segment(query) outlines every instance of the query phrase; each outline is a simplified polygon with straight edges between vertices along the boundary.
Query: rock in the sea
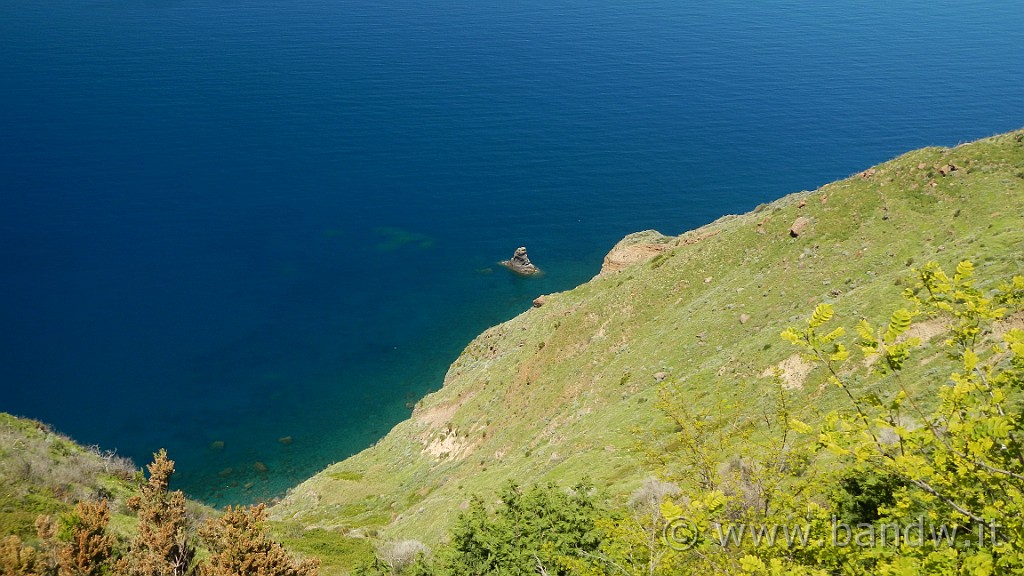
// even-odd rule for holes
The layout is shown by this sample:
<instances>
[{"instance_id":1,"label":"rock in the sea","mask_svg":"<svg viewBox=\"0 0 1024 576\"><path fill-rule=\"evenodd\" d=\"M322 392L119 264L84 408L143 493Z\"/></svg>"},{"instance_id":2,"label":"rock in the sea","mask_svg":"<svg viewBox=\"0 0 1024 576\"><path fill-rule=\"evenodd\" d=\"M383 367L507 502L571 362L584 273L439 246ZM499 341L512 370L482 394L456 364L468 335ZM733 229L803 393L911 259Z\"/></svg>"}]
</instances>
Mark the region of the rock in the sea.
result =
<instances>
[{"instance_id":1,"label":"rock in the sea","mask_svg":"<svg viewBox=\"0 0 1024 576\"><path fill-rule=\"evenodd\" d=\"M808 218L801 216L796 219L793 224L789 230L790 236L794 237L799 237L807 228L811 222Z\"/></svg>"},{"instance_id":2,"label":"rock in the sea","mask_svg":"<svg viewBox=\"0 0 1024 576\"><path fill-rule=\"evenodd\" d=\"M256 461L253 465L254 470L258 473L263 474L268 473L269 469L267 465L260 461Z\"/></svg>"},{"instance_id":3,"label":"rock in the sea","mask_svg":"<svg viewBox=\"0 0 1024 576\"><path fill-rule=\"evenodd\" d=\"M291 436L285 436L278 439L278 442L283 445L289 445L293 443L293 437Z\"/></svg>"},{"instance_id":4,"label":"rock in the sea","mask_svg":"<svg viewBox=\"0 0 1024 576\"><path fill-rule=\"evenodd\" d=\"M531 276L539 273L541 271L530 261L525 247L520 247L515 250L512 259L500 262L499 264L509 269L515 273L524 276Z\"/></svg>"}]
</instances>

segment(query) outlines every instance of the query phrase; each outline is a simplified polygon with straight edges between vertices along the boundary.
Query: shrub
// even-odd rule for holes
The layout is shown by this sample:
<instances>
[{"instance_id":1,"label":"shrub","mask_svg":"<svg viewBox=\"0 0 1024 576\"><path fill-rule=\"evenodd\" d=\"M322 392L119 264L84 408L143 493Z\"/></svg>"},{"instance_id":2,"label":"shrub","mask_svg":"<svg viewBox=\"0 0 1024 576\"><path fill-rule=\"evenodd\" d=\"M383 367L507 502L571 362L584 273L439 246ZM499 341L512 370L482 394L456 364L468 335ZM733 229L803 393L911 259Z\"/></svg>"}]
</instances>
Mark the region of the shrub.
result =
<instances>
[{"instance_id":1,"label":"shrub","mask_svg":"<svg viewBox=\"0 0 1024 576\"><path fill-rule=\"evenodd\" d=\"M179 491L169 492L169 480L174 471L174 462L168 459L165 450L161 450L154 455L154 461L147 466L150 473L148 481L140 486L139 493L128 501L129 508L138 513L138 532L125 556L117 565L118 570L128 576L146 576L183 575L195 573L195 546L189 529L185 506L186 502L183 493Z\"/></svg>"},{"instance_id":2,"label":"shrub","mask_svg":"<svg viewBox=\"0 0 1024 576\"><path fill-rule=\"evenodd\" d=\"M106 533L110 517L106 500L98 502L81 502L77 504L74 513L65 516L62 521L61 539L68 542L58 549L59 576L100 576L107 573L108 564L113 555L114 537Z\"/></svg>"},{"instance_id":3,"label":"shrub","mask_svg":"<svg viewBox=\"0 0 1024 576\"><path fill-rule=\"evenodd\" d=\"M571 559L582 552L592 552L598 548L601 539L594 521L602 514L591 496L592 489L588 484L582 483L567 492L552 484L533 486L527 490L510 483L501 493L501 503L491 515L480 498L473 498L469 509L460 515L450 533L451 544L442 563L443 569L452 574L497 574L514 576L535 574L564 575L572 573Z\"/></svg>"},{"instance_id":4,"label":"shrub","mask_svg":"<svg viewBox=\"0 0 1024 576\"><path fill-rule=\"evenodd\" d=\"M314 561L297 561L290 556L281 545L267 538L265 505L261 504L253 507L227 508L221 517L206 522L199 532L201 539L211 552L209 559L203 566L201 572L205 576L234 576L251 574L261 576L316 576L318 563Z\"/></svg>"},{"instance_id":5,"label":"shrub","mask_svg":"<svg viewBox=\"0 0 1024 576\"><path fill-rule=\"evenodd\" d=\"M401 540L383 544L378 551L378 559L384 564L395 574L401 574L414 565L420 557L423 557L429 554L429 548L421 542L417 540Z\"/></svg>"},{"instance_id":6,"label":"shrub","mask_svg":"<svg viewBox=\"0 0 1024 576\"><path fill-rule=\"evenodd\" d=\"M45 565L36 549L24 545L19 537L15 535L10 535L0 540L0 574L7 576L30 576L44 573Z\"/></svg>"}]
</instances>

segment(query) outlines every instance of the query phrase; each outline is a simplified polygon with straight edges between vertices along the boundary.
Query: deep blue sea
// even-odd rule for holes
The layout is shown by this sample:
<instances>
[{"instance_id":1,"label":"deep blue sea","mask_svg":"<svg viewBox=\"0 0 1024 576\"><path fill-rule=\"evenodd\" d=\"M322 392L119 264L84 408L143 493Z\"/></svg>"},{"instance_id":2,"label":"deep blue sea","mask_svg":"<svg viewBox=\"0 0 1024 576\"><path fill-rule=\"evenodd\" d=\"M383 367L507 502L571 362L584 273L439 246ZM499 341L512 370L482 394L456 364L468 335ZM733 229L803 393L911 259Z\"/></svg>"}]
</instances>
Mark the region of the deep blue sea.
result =
<instances>
[{"instance_id":1,"label":"deep blue sea","mask_svg":"<svg viewBox=\"0 0 1024 576\"><path fill-rule=\"evenodd\" d=\"M161 446L178 462L177 486L215 505L273 497L325 466L369 446L410 413L412 402L440 386L447 367L476 334L525 310L536 295L571 288L594 276L606 251L626 233L653 228L673 235L791 192L817 187L919 146L955 144L1024 126L1024 3L975 1L645 0L88 0L64 2L0 1L0 410L46 421L80 441L131 456L141 465ZM524 244L546 276L523 280L494 265Z\"/></svg>"}]
</instances>

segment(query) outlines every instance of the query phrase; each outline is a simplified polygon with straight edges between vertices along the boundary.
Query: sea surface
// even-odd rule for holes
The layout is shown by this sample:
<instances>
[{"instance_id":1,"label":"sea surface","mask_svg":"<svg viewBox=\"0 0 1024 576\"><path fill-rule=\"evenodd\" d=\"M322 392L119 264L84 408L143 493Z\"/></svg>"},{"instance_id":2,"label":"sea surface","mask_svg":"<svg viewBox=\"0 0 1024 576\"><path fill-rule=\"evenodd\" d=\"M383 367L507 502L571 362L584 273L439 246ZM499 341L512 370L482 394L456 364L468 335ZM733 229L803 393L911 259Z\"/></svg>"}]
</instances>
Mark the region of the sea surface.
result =
<instances>
[{"instance_id":1,"label":"sea surface","mask_svg":"<svg viewBox=\"0 0 1024 576\"><path fill-rule=\"evenodd\" d=\"M922 145L951 145L1024 126L1024 3L967 1L649 0L86 0L62 2L0 0L0 410L46 421L78 440L145 462L163 446L178 463L177 487L216 506L273 497L329 464L372 445L407 415L418 398L440 386L447 367L476 333L526 310L538 294L570 289L595 275L607 250L625 234L651 228L673 235L792 192L810 190ZM495 265L523 244L546 275L524 280Z\"/></svg>"}]
</instances>

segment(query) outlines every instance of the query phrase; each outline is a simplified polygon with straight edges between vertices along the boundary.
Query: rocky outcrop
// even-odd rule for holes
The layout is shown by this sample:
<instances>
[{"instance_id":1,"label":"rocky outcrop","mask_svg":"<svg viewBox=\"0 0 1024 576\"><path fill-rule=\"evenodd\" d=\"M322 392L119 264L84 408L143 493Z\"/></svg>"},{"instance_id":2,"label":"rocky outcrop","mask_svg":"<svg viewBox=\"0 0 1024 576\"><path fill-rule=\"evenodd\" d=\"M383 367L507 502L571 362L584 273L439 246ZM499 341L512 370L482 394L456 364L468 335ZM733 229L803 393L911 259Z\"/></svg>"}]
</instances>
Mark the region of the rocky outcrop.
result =
<instances>
[{"instance_id":1,"label":"rocky outcrop","mask_svg":"<svg viewBox=\"0 0 1024 576\"><path fill-rule=\"evenodd\" d=\"M619 271L632 265L647 261L674 246L674 238L667 237L654 230L649 230L628 235L613 247L611 251L605 256L600 272L601 275Z\"/></svg>"},{"instance_id":2,"label":"rocky outcrop","mask_svg":"<svg viewBox=\"0 0 1024 576\"><path fill-rule=\"evenodd\" d=\"M794 222L789 231L789 235L794 238L798 237L805 232L811 223L810 219L800 216Z\"/></svg>"},{"instance_id":3,"label":"rocky outcrop","mask_svg":"<svg viewBox=\"0 0 1024 576\"><path fill-rule=\"evenodd\" d=\"M540 269L535 266L530 260L525 247L520 247L515 250L512 259L500 262L499 264L509 269L516 274L523 276L531 276L540 273Z\"/></svg>"}]
</instances>

